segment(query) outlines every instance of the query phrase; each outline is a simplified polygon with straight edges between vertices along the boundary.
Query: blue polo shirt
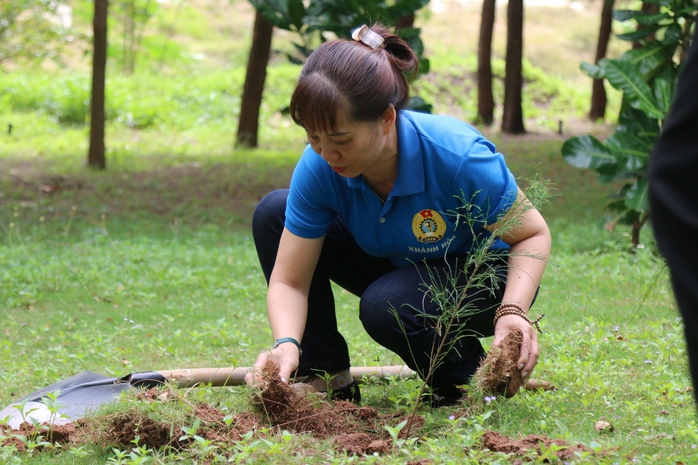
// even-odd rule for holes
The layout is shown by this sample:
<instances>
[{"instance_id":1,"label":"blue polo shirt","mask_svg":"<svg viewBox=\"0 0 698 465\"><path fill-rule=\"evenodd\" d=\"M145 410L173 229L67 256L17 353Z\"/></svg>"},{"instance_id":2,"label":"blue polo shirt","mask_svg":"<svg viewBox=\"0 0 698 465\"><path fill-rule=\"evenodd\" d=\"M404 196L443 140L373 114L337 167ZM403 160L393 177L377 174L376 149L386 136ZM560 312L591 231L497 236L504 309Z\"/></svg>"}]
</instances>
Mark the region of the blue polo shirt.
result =
<instances>
[{"instance_id":1,"label":"blue polo shirt","mask_svg":"<svg viewBox=\"0 0 698 465\"><path fill-rule=\"evenodd\" d=\"M340 214L359 246L370 255L388 258L398 266L442 257L446 254L467 254L488 233L483 226L494 223L512 206L517 194L517 185L501 154L496 152L494 145L469 125L454 118L400 110L397 123L398 141L398 175L391 193L384 204L361 177L345 178L339 175L308 145L294 170L287 204L285 225L290 232L305 238L318 238L323 236L336 216ZM461 217L466 214L475 220L472 229ZM497 240L492 248L509 249L503 241Z\"/></svg>"}]
</instances>

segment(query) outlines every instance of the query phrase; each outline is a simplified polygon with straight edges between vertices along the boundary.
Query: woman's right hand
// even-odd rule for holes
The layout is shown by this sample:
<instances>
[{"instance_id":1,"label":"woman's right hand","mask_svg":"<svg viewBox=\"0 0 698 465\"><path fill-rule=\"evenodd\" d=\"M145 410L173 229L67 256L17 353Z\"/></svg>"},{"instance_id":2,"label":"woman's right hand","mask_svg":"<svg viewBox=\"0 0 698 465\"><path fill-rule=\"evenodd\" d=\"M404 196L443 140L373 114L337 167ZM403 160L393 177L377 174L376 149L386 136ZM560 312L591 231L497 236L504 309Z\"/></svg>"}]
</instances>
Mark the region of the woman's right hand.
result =
<instances>
[{"instance_id":1,"label":"woman's right hand","mask_svg":"<svg viewBox=\"0 0 698 465\"><path fill-rule=\"evenodd\" d=\"M300 356L299 350L294 344L288 343L279 345L276 349L266 350L260 353L255 363L248 373L244 376L244 382L248 385L260 385L261 377L262 372L268 361L271 358L279 364L279 376L282 382L287 383L290 378L292 373L298 368Z\"/></svg>"}]
</instances>

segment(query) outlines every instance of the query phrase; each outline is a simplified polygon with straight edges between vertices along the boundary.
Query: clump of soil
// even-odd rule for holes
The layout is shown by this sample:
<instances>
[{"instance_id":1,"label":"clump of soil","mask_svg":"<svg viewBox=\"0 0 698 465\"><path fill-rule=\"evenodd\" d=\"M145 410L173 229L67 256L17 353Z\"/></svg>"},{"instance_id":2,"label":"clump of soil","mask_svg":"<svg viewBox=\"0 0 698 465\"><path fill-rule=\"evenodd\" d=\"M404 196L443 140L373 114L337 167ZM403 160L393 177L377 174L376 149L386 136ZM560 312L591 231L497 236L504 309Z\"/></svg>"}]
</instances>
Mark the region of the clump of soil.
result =
<instances>
[{"instance_id":1,"label":"clump of soil","mask_svg":"<svg viewBox=\"0 0 698 465\"><path fill-rule=\"evenodd\" d=\"M357 455L378 453L379 454L388 454L391 450L391 446L388 441L379 439L377 440L366 433L343 433L336 437L335 438L335 442L339 448L345 450L350 453Z\"/></svg>"},{"instance_id":2,"label":"clump of soil","mask_svg":"<svg viewBox=\"0 0 698 465\"><path fill-rule=\"evenodd\" d=\"M0 425L0 436L5 436L4 440L0 442L0 446L5 447L9 447L14 446L18 452L22 453L27 451L27 444L19 438L21 437L30 438L40 436L48 442L58 445L72 445L78 443L76 439L76 435L80 428L82 420L76 422L63 425L40 425L36 426L26 422L21 424L18 430L12 430L8 425Z\"/></svg>"},{"instance_id":3,"label":"clump of soil","mask_svg":"<svg viewBox=\"0 0 698 465\"><path fill-rule=\"evenodd\" d=\"M398 423L403 420L392 415L380 415L377 409L369 407L360 407L350 402L341 400L330 402L322 395L310 394L304 395L290 385L281 381L278 375L279 366L277 362L270 359L260 374L260 390L254 400L254 404L261 415L265 416L272 425L297 433L311 433L315 438L322 439L335 436L335 441L339 448L355 454L374 453L386 453L391 449L390 440L383 426L390 423ZM425 420L420 417L413 419L413 428L421 426Z\"/></svg>"},{"instance_id":4,"label":"clump of soil","mask_svg":"<svg viewBox=\"0 0 698 465\"><path fill-rule=\"evenodd\" d=\"M156 421L133 410L127 412L114 415L109 417L108 426L104 440L109 443L125 446L132 445L136 437L138 437L138 445L145 445L151 448L156 448L164 445L177 447L178 443L177 435L173 435L169 425Z\"/></svg>"},{"instance_id":5,"label":"clump of soil","mask_svg":"<svg viewBox=\"0 0 698 465\"><path fill-rule=\"evenodd\" d=\"M576 445L572 445L563 440L557 439L554 440L541 435L529 435L517 440L504 436L497 432L493 431L487 431L481 438L481 443L483 447L495 452L522 454L526 454L530 451L534 451L540 455L542 453L541 448L541 443L549 450L551 445L556 445L555 455L562 460L577 458L575 452L591 451L580 443Z\"/></svg>"},{"instance_id":6,"label":"clump of soil","mask_svg":"<svg viewBox=\"0 0 698 465\"><path fill-rule=\"evenodd\" d=\"M510 398L514 396L524 384L523 377L517 365L523 340L523 334L521 330L517 329L510 332L507 335L498 347L492 347L487 356L481 363L475 375L475 381L477 386L482 392L500 395Z\"/></svg>"}]
</instances>

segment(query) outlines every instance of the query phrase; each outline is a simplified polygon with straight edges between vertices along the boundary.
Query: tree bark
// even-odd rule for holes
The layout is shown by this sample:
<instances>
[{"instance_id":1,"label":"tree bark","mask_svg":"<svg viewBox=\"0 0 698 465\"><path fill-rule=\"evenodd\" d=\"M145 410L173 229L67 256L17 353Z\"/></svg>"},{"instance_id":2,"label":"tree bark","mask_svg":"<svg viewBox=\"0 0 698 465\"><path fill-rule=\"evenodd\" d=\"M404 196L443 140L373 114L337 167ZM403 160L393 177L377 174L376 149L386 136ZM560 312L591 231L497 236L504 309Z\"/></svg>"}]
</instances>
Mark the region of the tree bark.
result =
<instances>
[{"instance_id":1,"label":"tree bark","mask_svg":"<svg viewBox=\"0 0 698 465\"><path fill-rule=\"evenodd\" d=\"M523 84L522 71L523 47L523 0L509 0L507 14L507 30L505 91L502 124L501 128L502 132L510 134L521 134L526 132L524 127L522 107L522 88Z\"/></svg>"},{"instance_id":2,"label":"tree bark","mask_svg":"<svg viewBox=\"0 0 698 465\"><path fill-rule=\"evenodd\" d=\"M595 64L598 64L600 60L606 57L607 50L612 30L612 13L615 0L604 0L601 15L601 20L598 40L595 58ZM594 79L592 85L591 108L588 116L591 120L604 119L607 103L607 98L604 83L604 79Z\"/></svg>"},{"instance_id":3,"label":"tree bark","mask_svg":"<svg viewBox=\"0 0 698 465\"><path fill-rule=\"evenodd\" d=\"M484 0L482 10L478 49L478 66L477 75L478 97L478 120L487 126L492 125L494 118L494 101L492 85L492 70L491 63L492 41L496 10L496 0Z\"/></svg>"},{"instance_id":4,"label":"tree bark","mask_svg":"<svg viewBox=\"0 0 698 465\"><path fill-rule=\"evenodd\" d=\"M414 24L415 17L416 16L413 14L399 18L396 22L395 26L396 30L412 28Z\"/></svg>"},{"instance_id":5,"label":"tree bark","mask_svg":"<svg viewBox=\"0 0 698 465\"><path fill-rule=\"evenodd\" d=\"M236 142L236 147L243 147L254 148L258 146L259 116L270 53L273 31L273 26L256 10L252 40L241 101L241 107Z\"/></svg>"},{"instance_id":6,"label":"tree bark","mask_svg":"<svg viewBox=\"0 0 698 465\"><path fill-rule=\"evenodd\" d=\"M107 30L108 0L94 0L93 35L93 55L92 74L90 135L88 157L88 167L102 170L106 170L105 143L105 89L107 46Z\"/></svg>"}]
</instances>

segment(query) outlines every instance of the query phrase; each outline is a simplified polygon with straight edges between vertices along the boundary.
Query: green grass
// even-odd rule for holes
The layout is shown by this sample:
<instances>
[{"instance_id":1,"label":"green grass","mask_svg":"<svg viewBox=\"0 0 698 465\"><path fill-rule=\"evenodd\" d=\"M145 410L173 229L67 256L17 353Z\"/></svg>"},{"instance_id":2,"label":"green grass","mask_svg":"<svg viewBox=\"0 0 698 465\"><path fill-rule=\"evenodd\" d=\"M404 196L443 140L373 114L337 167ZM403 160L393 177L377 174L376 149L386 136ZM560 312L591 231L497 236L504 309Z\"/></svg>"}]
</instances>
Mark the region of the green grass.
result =
<instances>
[{"instance_id":1,"label":"green grass","mask_svg":"<svg viewBox=\"0 0 698 465\"><path fill-rule=\"evenodd\" d=\"M0 368L0 405L85 369L112 376L146 370L209 366L248 366L270 340L264 307L265 283L259 270L249 230L249 215L257 197L275 186L286 186L295 158L290 154L250 151L231 157L184 156L174 157L126 155L106 173L83 172L79 164L60 157L25 160L5 157L2 161L0 216L0 306ZM555 249L533 314L544 313L540 363L534 376L551 381L559 388L555 392L519 394L513 398L474 406L478 415L462 420L447 420L452 410L419 410L427 419L420 442L403 444L388 457L367 457L368 462L397 463L424 458L438 461L509 463L505 455L479 451L476 445L478 435L487 428L512 436L539 434L583 444L596 451L578 461L584 463L664 463L695 460L696 431L694 406L687 372L681 322L677 318L663 262L656 257L650 231L642 232L646 248L629 254L627 230L604 231L597 217L610 187L599 185L593 175L567 166L558 154L562 140L494 138L518 177L538 172L556 184L558 196L543 211L552 229ZM319 443L301 435L288 440L274 432L265 443L246 442L250 455L271 463L343 463L347 459L328 443ZM354 365L399 364L400 360L371 341L357 322L357 298L337 289L340 327L349 341ZM365 404L387 411L407 409L405 399L414 394L414 381L370 384L364 388ZM95 445L22 456L22 461L95 463L116 457L109 447ZM240 388L194 390L185 394L190 400L202 399L235 412L246 411L248 392ZM196 451L162 453L151 450L145 452L153 461L194 460ZM609 421L616 428L612 433L597 433L592 425L599 420ZM164 407L140 407L145 415L173 415ZM40 191L44 185L60 186L53 194ZM312 457L295 454L300 450L312 450ZM278 458L268 447L285 450Z\"/></svg>"}]
</instances>

